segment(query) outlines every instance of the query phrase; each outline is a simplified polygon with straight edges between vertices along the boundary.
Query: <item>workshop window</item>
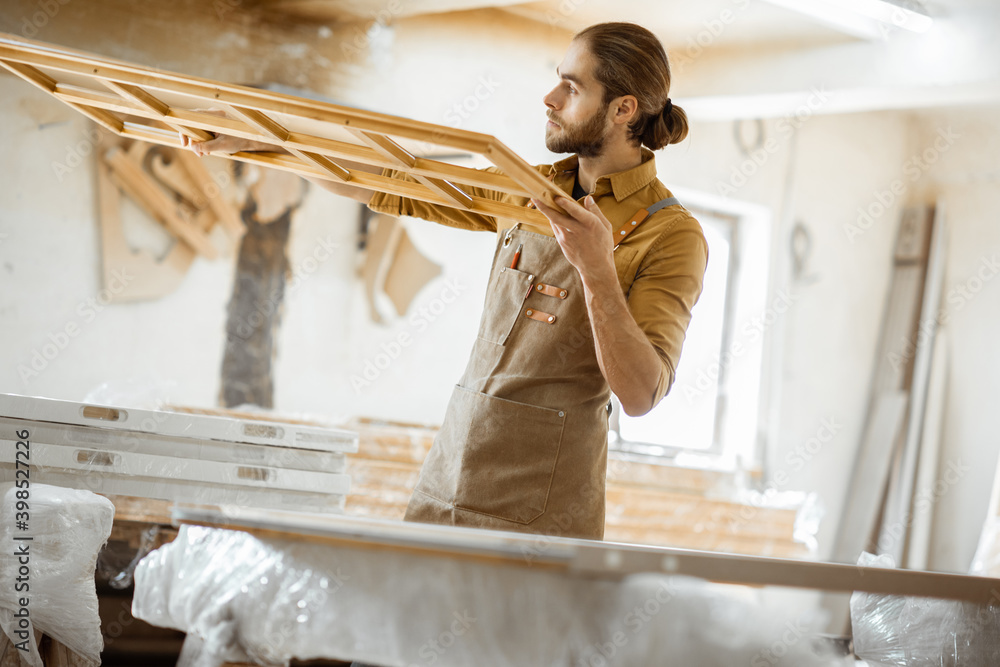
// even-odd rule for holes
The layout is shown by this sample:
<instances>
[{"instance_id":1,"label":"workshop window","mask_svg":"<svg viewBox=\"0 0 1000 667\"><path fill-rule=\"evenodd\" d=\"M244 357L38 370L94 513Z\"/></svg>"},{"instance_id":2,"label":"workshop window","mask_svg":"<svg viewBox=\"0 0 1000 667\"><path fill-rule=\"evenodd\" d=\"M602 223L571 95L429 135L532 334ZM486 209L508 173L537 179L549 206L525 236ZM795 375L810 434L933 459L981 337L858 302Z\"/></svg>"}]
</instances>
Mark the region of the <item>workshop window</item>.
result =
<instances>
[{"instance_id":1,"label":"workshop window","mask_svg":"<svg viewBox=\"0 0 1000 667\"><path fill-rule=\"evenodd\" d=\"M669 459L687 454L714 458L713 464L729 468L752 465L758 458L757 438L764 343L779 313L767 313L768 252L770 243L769 215L757 207L710 201L703 206L692 204L690 193L681 199L702 225L709 247L709 260L701 297L694 307L675 381L668 395L648 414L638 418L626 415L615 397L611 421L610 448L624 453Z\"/></svg>"}]
</instances>

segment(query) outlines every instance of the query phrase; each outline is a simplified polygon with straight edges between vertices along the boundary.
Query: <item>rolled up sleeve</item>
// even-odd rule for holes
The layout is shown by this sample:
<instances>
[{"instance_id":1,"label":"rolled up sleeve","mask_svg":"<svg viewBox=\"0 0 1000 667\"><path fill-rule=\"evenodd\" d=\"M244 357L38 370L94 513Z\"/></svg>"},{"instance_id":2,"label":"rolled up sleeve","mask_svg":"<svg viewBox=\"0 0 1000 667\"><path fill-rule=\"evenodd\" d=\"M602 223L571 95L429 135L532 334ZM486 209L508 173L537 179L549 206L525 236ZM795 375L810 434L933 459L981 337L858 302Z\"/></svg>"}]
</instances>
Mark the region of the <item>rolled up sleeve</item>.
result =
<instances>
[{"instance_id":1,"label":"rolled up sleeve","mask_svg":"<svg viewBox=\"0 0 1000 667\"><path fill-rule=\"evenodd\" d=\"M368 207L373 211L398 217L407 216L426 220L452 227L474 231L497 231L497 221L495 217L456 208L438 205L398 195L376 192L369 202ZM498 192L462 184L461 189L471 196L497 200ZM382 176L410 182L418 182L414 177L400 170L385 167L382 172ZM495 167L489 167L481 171L499 173Z\"/></svg>"},{"instance_id":2,"label":"rolled up sleeve","mask_svg":"<svg viewBox=\"0 0 1000 667\"><path fill-rule=\"evenodd\" d=\"M653 406L659 403L673 385L692 311L702 292L704 276L708 261L708 244L698 221L686 213L665 231L641 261L627 299L630 310L636 322L652 344L661 362L659 379L653 399Z\"/></svg>"}]
</instances>

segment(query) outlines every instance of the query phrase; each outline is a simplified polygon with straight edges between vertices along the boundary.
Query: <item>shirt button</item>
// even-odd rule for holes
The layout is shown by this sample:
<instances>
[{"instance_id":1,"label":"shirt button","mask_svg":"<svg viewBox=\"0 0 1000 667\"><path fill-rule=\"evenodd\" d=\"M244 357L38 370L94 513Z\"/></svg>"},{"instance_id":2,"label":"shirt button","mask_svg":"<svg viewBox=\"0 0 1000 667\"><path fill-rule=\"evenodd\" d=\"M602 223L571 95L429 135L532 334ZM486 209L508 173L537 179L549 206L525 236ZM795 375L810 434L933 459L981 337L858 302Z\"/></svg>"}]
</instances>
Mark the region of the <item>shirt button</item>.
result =
<instances>
[{"instance_id":1,"label":"shirt button","mask_svg":"<svg viewBox=\"0 0 1000 667\"><path fill-rule=\"evenodd\" d=\"M555 316L549 316L548 321L549 323L553 323L555 320Z\"/></svg>"},{"instance_id":2,"label":"shirt button","mask_svg":"<svg viewBox=\"0 0 1000 667\"><path fill-rule=\"evenodd\" d=\"M620 233L620 235L624 236L626 234L625 230L622 230Z\"/></svg>"},{"instance_id":3,"label":"shirt button","mask_svg":"<svg viewBox=\"0 0 1000 667\"><path fill-rule=\"evenodd\" d=\"M530 310L530 309L526 311L526 315L530 317L533 313L533 310Z\"/></svg>"},{"instance_id":4,"label":"shirt button","mask_svg":"<svg viewBox=\"0 0 1000 667\"><path fill-rule=\"evenodd\" d=\"M528 278L529 282L532 281L533 281L534 277L533 275L529 275Z\"/></svg>"},{"instance_id":5,"label":"shirt button","mask_svg":"<svg viewBox=\"0 0 1000 667\"><path fill-rule=\"evenodd\" d=\"M564 290L563 290L561 291L560 292L560 297L565 298L567 294L568 293Z\"/></svg>"},{"instance_id":6,"label":"shirt button","mask_svg":"<svg viewBox=\"0 0 1000 667\"><path fill-rule=\"evenodd\" d=\"M543 291L543 290L545 286L542 284L538 284L536 288L539 291Z\"/></svg>"}]
</instances>

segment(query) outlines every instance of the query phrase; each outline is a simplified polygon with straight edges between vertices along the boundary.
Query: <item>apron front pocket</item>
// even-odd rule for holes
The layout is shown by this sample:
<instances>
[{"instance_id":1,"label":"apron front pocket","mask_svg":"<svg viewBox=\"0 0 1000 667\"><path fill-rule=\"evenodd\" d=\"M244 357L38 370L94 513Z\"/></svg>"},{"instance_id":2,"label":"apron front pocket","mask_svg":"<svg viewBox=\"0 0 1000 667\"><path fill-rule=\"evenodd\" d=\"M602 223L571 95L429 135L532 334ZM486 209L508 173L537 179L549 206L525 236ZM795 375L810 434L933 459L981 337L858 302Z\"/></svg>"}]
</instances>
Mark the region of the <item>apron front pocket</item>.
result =
<instances>
[{"instance_id":1,"label":"apron front pocket","mask_svg":"<svg viewBox=\"0 0 1000 667\"><path fill-rule=\"evenodd\" d=\"M507 400L456 386L449 409L450 415L438 436L444 449L451 450L459 459L458 476L453 503L455 507L518 523L529 523L544 513L563 436L565 415L563 411Z\"/></svg>"},{"instance_id":2,"label":"apron front pocket","mask_svg":"<svg viewBox=\"0 0 1000 667\"><path fill-rule=\"evenodd\" d=\"M521 271L507 267L496 267L494 271L487 293L479 337L502 346L506 341L520 313L532 284L533 276Z\"/></svg>"}]
</instances>

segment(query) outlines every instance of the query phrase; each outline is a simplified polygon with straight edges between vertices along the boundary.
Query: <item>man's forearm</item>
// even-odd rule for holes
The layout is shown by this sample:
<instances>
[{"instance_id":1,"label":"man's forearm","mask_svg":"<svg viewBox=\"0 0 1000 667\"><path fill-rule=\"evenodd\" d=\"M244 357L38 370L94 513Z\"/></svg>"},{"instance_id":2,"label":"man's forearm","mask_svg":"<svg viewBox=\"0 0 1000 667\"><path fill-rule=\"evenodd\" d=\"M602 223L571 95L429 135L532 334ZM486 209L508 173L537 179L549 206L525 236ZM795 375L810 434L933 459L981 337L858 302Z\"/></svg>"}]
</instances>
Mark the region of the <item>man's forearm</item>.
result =
<instances>
[{"instance_id":1,"label":"man's forearm","mask_svg":"<svg viewBox=\"0 0 1000 667\"><path fill-rule=\"evenodd\" d=\"M651 408L662 364L653 347L632 316L612 266L609 270L597 275L583 276L586 303L591 321L598 361L604 376L628 415L637 416L647 413Z\"/></svg>"},{"instance_id":2,"label":"man's forearm","mask_svg":"<svg viewBox=\"0 0 1000 667\"><path fill-rule=\"evenodd\" d=\"M373 191L346 183L309 176L304 176L308 181L337 195L353 199L364 204L368 204L373 195Z\"/></svg>"}]
</instances>

